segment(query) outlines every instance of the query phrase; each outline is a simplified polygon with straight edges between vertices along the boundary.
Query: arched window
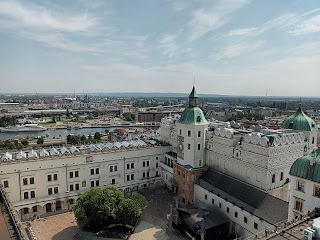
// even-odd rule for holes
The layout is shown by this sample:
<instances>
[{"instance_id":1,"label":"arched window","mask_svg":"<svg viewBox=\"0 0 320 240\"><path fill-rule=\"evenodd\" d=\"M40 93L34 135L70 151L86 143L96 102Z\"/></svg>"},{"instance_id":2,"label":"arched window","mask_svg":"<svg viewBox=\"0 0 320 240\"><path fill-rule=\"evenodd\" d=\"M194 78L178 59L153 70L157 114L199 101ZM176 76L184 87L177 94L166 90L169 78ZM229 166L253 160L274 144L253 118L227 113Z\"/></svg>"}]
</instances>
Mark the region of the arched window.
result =
<instances>
[{"instance_id":1,"label":"arched window","mask_svg":"<svg viewBox=\"0 0 320 240\"><path fill-rule=\"evenodd\" d=\"M201 117L199 115L197 118L197 122L200 123L201 121Z\"/></svg>"},{"instance_id":2,"label":"arched window","mask_svg":"<svg viewBox=\"0 0 320 240\"><path fill-rule=\"evenodd\" d=\"M272 183L275 183L275 174L273 174L272 177Z\"/></svg>"}]
</instances>

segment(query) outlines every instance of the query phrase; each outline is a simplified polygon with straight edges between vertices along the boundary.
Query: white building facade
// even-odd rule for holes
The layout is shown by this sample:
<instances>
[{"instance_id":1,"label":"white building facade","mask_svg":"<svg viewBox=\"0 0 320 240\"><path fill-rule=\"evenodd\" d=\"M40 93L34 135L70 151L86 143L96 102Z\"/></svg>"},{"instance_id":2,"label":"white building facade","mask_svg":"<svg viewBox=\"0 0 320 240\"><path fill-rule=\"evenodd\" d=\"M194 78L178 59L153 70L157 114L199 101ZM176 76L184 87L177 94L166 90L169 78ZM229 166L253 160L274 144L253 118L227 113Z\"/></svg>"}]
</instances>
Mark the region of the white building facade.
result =
<instances>
[{"instance_id":1,"label":"white building facade","mask_svg":"<svg viewBox=\"0 0 320 240\"><path fill-rule=\"evenodd\" d=\"M99 148L93 149L93 145L85 149L79 150L81 148L71 147L77 150L72 154L70 148L57 149L46 151L46 156L40 156L40 152L45 150L37 151L33 150L33 156L28 152L26 156L17 160L16 158L19 154L12 154L11 157L7 154L2 155L7 159L0 163L0 177L3 188L9 196L14 207L19 213L23 221L34 216L40 216L46 213L70 209L81 195L90 188L110 185L114 185L126 192L136 191L142 189L161 185L160 168L159 164L164 161L164 153L169 152L170 147L165 145L155 145L144 143L139 140L140 145L135 144L135 140L128 144L113 144L113 147L103 149ZM63 154L64 149L69 150Z\"/></svg>"},{"instance_id":2,"label":"white building facade","mask_svg":"<svg viewBox=\"0 0 320 240\"><path fill-rule=\"evenodd\" d=\"M319 149L309 154L298 159L295 162L292 166L290 171L291 179L290 196L288 218L290 220L295 218L301 215L306 215L312 213L316 211L320 208L320 149Z\"/></svg>"}]
</instances>

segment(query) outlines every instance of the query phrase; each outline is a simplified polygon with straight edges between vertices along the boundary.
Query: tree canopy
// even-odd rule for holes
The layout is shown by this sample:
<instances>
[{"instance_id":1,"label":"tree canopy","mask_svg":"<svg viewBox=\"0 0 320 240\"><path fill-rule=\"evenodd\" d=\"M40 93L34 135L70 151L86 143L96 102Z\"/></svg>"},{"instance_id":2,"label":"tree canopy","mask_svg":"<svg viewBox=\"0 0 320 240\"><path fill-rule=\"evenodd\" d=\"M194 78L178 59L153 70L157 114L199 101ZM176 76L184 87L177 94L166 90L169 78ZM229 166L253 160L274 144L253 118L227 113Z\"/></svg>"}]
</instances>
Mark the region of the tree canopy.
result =
<instances>
[{"instance_id":1,"label":"tree canopy","mask_svg":"<svg viewBox=\"0 0 320 240\"><path fill-rule=\"evenodd\" d=\"M133 197L125 197L122 191L113 186L109 186L101 188L93 188L88 191L82 195L73 210L79 225L87 219L89 226L95 229L100 229L108 226L112 224L130 225L133 226L136 224L140 217L143 209L145 205L145 200L143 196L138 194Z\"/></svg>"}]
</instances>

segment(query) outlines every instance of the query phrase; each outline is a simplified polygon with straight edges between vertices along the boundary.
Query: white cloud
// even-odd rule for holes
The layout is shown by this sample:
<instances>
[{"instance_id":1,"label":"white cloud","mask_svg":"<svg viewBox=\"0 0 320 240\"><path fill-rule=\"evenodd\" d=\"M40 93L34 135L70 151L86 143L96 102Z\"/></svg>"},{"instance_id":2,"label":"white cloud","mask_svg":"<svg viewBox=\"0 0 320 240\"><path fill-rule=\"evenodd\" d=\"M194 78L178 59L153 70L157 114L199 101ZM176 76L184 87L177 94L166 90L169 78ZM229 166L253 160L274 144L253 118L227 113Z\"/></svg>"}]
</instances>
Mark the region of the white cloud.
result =
<instances>
[{"instance_id":1,"label":"white cloud","mask_svg":"<svg viewBox=\"0 0 320 240\"><path fill-rule=\"evenodd\" d=\"M219 60L220 59L227 58L231 58L235 57L252 52L262 46L265 42L266 41L259 40L261 41L253 42L243 42L230 45L223 49L214 56Z\"/></svg>"},{"instance_id":2,"label":"white cloud","mask_svg":"<svg viewBox=\"0 0 320 240\"><path fill-rule=\"evenodd\" d=\"M317 15L305 20L304 20L299 24L291 31L290 32L296 35L308 34L313 33L320 32L320 15Z\"/></svg>"},{"instance_id":3,"label":"white cloud","mask_svg":"<svg viewBox=\"0 0 320 240\"><path fill-rule=\"evenodd\" d=\"M34 28L42 30L54 30L68 32L78 32L87 31L91 29L96 24L96 20L90 17L86 14L75 16L64 16L56 14L53 14L43 7L33 6L32 7L23 5L19 2L15 1L0 1L0 15L8 18L14 21L17 26L28 27Z\"/></svg>"},{"instance_id":4,"label":"white cloud","mask_svg":"<svg viewBox=\"0 0 320 240\"><path fill-rule=\"evenodd\" d=\"M247 0L219 0L212 6L208 8L202 8L194 11L192 15L192 20L188 23L189 31L189 40L193 41L201 37L211 31L213 31L221 27L230 21L232 13L248 4L250 2Z\"/></svg>"},{"instance_id":5,"label":"white cloud","mask_svg":"<svg viewBox=\"0 0 320 240\"><path fill-rule=\"evenodd\" d=\"M235 29L229 32L229 36L238 36L247 35L257 30L257 28L255 27L250 27L252 28L247 28Z\"/></svg>"},{"instance_id":6,"label":"white cloud","mask_svg":"<svg viewBox=\"0 0 320 240\"><path fill-rule=\"evenodd\" d=\"M52 33L48 34L31 34L25 33L24 36L51 47L66 50L73 52L88 52L97 53L98 49L97 48L93 46L89 46L85 44L81 44L71 41L66 38L61 34L56 33L56 34Z\"/></svg>"}]
</instances>

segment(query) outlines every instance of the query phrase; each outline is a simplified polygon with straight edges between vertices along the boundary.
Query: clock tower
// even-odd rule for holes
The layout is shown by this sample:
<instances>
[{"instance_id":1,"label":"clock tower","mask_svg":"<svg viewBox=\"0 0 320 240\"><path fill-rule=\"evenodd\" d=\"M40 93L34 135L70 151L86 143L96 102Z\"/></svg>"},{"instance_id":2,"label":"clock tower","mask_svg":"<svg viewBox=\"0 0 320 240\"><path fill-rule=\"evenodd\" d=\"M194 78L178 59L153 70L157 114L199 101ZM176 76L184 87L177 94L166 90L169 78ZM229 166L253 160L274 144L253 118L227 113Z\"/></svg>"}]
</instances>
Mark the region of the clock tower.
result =
<instances>
[{"instance_id":1,"label":"clock tower","mask_svg":"<svg viewBox=\"0 0 320 240\"><path fill-rule=\"evenodd\" d=\"M208 123L202 111L198 106L198 96L194 86L189 96L189 106L185 109L176 125L177 129L177 138L178 144L177 157L177 161L174 165L174 181L175 189L178 194L178 199L183 202L188 203L193 203L193 186L195 182L204 171L205 161L205 145L206 135L208 127Z\"/></svg>"}]
</instances>

